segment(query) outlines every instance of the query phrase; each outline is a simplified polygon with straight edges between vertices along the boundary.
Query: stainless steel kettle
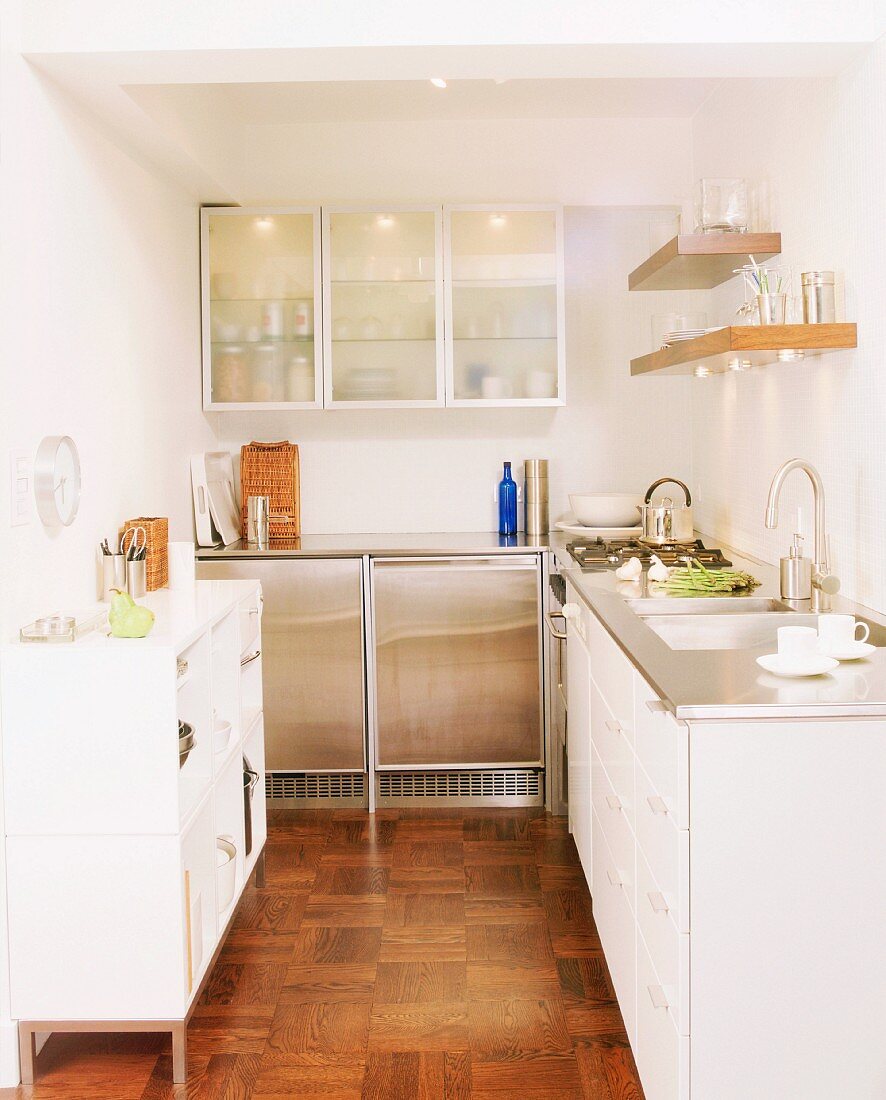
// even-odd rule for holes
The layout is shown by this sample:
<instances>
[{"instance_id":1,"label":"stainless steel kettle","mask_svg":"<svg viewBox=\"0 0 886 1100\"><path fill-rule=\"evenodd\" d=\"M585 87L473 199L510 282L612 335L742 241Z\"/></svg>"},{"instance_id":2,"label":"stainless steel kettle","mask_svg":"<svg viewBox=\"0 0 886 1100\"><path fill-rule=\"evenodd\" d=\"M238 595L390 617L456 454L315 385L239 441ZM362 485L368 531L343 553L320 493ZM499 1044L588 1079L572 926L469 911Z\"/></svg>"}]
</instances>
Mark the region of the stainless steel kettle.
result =
<instances>
[{"instance_id":1,"label":"stainless steel kettle","mask_svg":"<svg viewBox=\"0 0 886 1100\"><path fill-rule=\"evenodd\" d=\"M671 543L691 542L694 538L690 491L684 483L676 478L666 477L657 480L647 489L641 511L643 529L642 542L659 546ZM673 484L679 486L685 494L685 504L676 504L671 497L666 496L657 504L651 503L655 490L665 484Z\"/></svg>"}]
</instances>

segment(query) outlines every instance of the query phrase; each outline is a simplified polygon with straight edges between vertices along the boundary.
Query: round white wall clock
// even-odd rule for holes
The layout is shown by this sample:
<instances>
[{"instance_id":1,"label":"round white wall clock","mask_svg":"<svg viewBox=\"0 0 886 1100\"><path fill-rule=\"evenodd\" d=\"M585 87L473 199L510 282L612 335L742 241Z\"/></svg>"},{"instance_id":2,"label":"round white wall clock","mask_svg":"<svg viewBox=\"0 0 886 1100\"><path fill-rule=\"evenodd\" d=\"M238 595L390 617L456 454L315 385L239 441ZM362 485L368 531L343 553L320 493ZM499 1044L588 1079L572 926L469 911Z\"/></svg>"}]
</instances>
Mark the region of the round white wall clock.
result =
<instances>
[{"instance_id":1,"label":"round white wall clock","mask_svg":"<svg viewBox=\"0 0 886 1100\"><path fill-rule=\"evenodd\" d=\"M74 441L69 436L48 436L43 439L39 445L34 464L34 486L38 515L45 526L69 526L76 516L80 502L81 478L79 455Z\"/></svg>"}]
</instances>

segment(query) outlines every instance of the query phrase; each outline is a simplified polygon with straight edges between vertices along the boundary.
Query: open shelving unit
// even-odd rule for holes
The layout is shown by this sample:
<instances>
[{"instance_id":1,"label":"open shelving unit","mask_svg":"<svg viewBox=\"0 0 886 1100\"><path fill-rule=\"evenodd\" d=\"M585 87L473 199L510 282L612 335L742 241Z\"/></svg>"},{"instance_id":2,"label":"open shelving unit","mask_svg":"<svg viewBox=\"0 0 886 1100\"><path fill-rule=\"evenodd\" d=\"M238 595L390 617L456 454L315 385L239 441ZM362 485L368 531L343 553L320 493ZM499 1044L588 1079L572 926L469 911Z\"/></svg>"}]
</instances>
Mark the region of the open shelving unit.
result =
<instances>
[{"instance_id":1,"label":"open shelving unit","mask_svg":"<svg viewBox=\"0 0 886 1100\"><path fill-rule=\"evenodd\" d=\"M833 351L851 349L857 347L857 326L852 323L760 326L728 326L692 340L684 341L631 360L631 374L635 376L653 373L677 374L710 373L723 373L783 361L792 361Z\"/></svg>"},{"instance_id":2,"label":"open shelving unit","mask_svg":"<svg viewBox=\"0 0 886 1100\"><path fill-rule=\"evenodd\" d=\"M710 289L732 278L736 268L748 262L750 255L758 262L770 259L781 252L781 233L709 233L705 234L681 234L672 239L628 275L628 286L631 291Z\"/></svg>"}]
</instances>

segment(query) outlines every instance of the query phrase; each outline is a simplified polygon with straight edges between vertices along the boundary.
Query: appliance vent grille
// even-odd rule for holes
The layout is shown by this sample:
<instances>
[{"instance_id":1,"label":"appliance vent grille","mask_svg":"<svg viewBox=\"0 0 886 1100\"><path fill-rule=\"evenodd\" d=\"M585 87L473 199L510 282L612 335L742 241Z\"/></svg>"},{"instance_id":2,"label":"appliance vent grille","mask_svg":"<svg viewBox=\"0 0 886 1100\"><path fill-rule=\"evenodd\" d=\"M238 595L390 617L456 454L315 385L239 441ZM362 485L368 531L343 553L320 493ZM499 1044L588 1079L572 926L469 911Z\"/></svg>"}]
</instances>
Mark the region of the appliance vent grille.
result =
<instances>
[{"instance_id":1,"label":"appliance vent grille","mask_svg":"<svg viewBox=\"0 0 886 1100\"><path fill-rule=\"evenodd\" d=\"M365 775L361 773L268 772L266 776L265 789L267 799L317 799L362 798L365 793Z\"/></svg>"},{"instance_id":2,"label":"appliance vent grille","mask_svg":"<svg viewBox=\"0 0 886 1100\"><path fill-rule=\"evenodd\" d=\"M383 798L449 798L538 797L541 793L542 772L529 769L505 769L476 771L399 771L378 773L379 796Z\"/></svg>"}]
</instances>

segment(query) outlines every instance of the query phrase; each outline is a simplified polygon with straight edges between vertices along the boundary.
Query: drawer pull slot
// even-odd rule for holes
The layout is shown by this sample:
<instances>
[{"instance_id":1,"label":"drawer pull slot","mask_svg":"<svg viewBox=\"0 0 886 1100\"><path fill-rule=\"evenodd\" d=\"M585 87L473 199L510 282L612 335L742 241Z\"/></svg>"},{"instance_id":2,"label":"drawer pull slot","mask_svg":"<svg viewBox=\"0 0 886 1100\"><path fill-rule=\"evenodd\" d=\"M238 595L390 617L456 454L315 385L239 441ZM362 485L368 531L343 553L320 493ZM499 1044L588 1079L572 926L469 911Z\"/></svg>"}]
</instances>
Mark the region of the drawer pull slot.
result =
<instances>
[{"instance_id":1,"label":"drawer pull slot","mask_svg":"<svg viewBox=\"0 0 886 1100\"><path fill-rule=\"evenodd\" d=\"M607 729L612 733L619 734L623 732L623 728L618 721L610 719L606 719L604 723Z\"/></svg>"},{"instance_id":2,"label":"drawer pull slot","mask_svg":"<svg viewBox=\"0 0 886 1100\"><path fill-rule=\"evenodd\" d=\"M622 810L622 805L620 799L614 795L606 795L606 802L611 810Z\"/></svg>"},{"instance_id":3,"label":"drawer pull slot","mask_svg":"<svg viewBox=\"0 0 886 1100\"><path fill-rule=\"evenodd\" d=\"M669 912L669 907L665 898L661 892L654 891L647 894L648 899L654 912L659 913L665 913Z\"/></svg>"},{"instance_id":4,"label":"drawer pull slot","mask_svg":"<svg viewBox=\"0 0 886 1100\"><path fill-rule=\"evenodd\" d=\"M611 869L607 869L607 876L611 886L618 887L622 887L623 883L617 872L613 872Z\"/></svg>"},{"instance_id":5,"label":"drawer pull slot","mask_svg":"<svg viewBox=\"0 0 886 1100\"><path fill-rule=\"evenodd\" d=\"M653 1006L657 1009L666 1009L669 1007L666 995L664 990L661 986L655 985L651 985L647 987Z\"/></svg>"},{"instance_id":6,"label":"drawer pull slot","mask_svg":"<svg viewBox=\"0 0 886 1100\"><path fill-rule=\"evenodd\" d=\"M664 799L657 795L647 796L647 802L653 814L660 815L666 815L669 811L667 804Z\"/></svg>"},{"instance_id":7,"label":"drawer pull slot","mask_svg":"<svg viewBox=\"0 0 886 1100\"><path fill-rule=\"evenodd\" d=\"M654 714L668 713L668 707L660 700L655 699L651 700L646 700L645 703L647 709Z\"/></svg>"}]
</instances>

